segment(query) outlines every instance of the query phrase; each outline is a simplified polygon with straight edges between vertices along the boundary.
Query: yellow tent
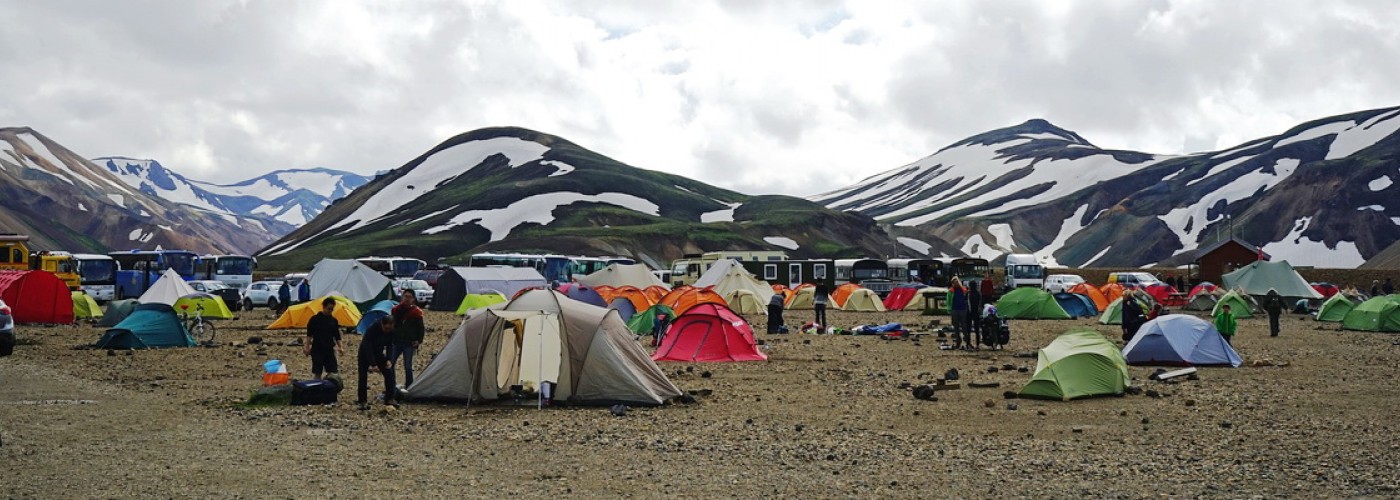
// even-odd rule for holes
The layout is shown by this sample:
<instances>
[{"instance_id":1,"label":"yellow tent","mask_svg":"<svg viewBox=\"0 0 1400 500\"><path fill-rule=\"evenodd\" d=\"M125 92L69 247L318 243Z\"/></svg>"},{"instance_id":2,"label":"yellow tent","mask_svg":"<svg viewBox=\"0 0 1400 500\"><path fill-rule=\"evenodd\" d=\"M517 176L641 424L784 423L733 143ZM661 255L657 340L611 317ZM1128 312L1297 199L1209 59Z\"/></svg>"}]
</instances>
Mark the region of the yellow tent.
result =
<instances>
[{"instance_id":1,"label":"yellow tent","mask_svg":"<svg viewBox=\"0 0 1400 500\"><path fill-rule=\"evenodd\" d=\"M74 319L87 319L100 318L104 313L101 307L92 297L81 291L71 291L73 303Z\"/></svg>"},{"instance_id":2,"label":"yellow tent","mask_svg":"<svg viewBox=\"0 0 1400 500\"><path fill-rule=\"evenodd\" d=\"M484 308L495 304L507 302L508 299L502 294L494 292L479 294L468 294L464 296L463 300L456 311L456 315L465 315L468 310Z\"/></svg>"},{"instance_id":3,"label":"yellow tent","mask_svg":"<svg viewBox=\"0 0 1400 500\"><path fill-rule=\"evenodd\" d=\"M323 297L311 301L291 306L275 321L266 328L268 329L282 329L305 328L311 317L321 311ZM362 317L355 304L345 297L331 296L337 302L333 314L340 326L352 328L356 326Z\"/></svg>"},{"instance_id":4,"label":"yellow tent","mask_svg":"<svg viewBox=\"0 0 1400 500\"><path fill-rule=\"evenodd\" d=\"M177 314L186 314L191 317L195 316L197 309L202 318L209 319L232 319L234 316L220 296L204 293L193 293L178 298L172 306Z\"/></svg>"}]
</instances>

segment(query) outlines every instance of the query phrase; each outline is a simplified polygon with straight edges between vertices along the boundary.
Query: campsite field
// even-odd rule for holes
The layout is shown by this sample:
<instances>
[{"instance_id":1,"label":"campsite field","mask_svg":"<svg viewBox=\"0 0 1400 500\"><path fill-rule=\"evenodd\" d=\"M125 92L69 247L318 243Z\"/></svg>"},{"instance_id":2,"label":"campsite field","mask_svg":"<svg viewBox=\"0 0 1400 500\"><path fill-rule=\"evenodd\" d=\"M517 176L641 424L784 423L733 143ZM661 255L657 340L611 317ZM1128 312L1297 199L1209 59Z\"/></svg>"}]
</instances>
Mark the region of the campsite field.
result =
<instances>
[{"instance_id":1,"label":"campsite field","mask_svg":"<svg viewBox=\"0 0 1400 500\"><path fill-rule=\"evenodd\" d=\"M681 389L708 392L697 404L634 409L618 418L603 408L549 408L412 404L394 413L353 409L353 392L342 393L340 405L243 409L238 405L260 386L260 364L269 357L286 360L294 377L306 378L309 365L298 347L283 345L298 333L259 331L273 316L259 309L220 326L221 341L266 338L265 353L254 346L115 352L73 349L100 337L97 327L22 327L15 356L0 360L0 462L9 466L3 496L25 498L163 496L296 497L630 496L637 497L1002 497L1279 496L1400 496L1399 384L1400 335L1337 331L1335 326L1287 316L1282 338L1268 338L1265 319L1243 320L1236 343L1247 367L1202 369L1199 380L1169 384L1146 380L1154 368L1132 367L1136 385L1163 393L1062 402L1002 399L1031 376L1001 366L1034 368L1035 359L1025 357L1071 326L1090 325L1116 338L1118 329L1087 320L1012 322L1013 342L1006 351L942 352L932 334L918 342L847 336L759 335L769 348L770 362L696 365L665 363L661 366ZM916 400L900 385L930 382L952 367L960 371L964 382L999 382L1002 387L939 392L937 402ZM921 327L930 320L913 313L832 313L833 323L845 326L890 320ZM452 332L458 318L430 311L429 340L417 363L420 371ZM351 338L341 364L349 374L358 339ZM807 318L809 311L791 311L788 323ZM1247 366L1264 358L1286 366Z\"/></svg>"}]
</instances>

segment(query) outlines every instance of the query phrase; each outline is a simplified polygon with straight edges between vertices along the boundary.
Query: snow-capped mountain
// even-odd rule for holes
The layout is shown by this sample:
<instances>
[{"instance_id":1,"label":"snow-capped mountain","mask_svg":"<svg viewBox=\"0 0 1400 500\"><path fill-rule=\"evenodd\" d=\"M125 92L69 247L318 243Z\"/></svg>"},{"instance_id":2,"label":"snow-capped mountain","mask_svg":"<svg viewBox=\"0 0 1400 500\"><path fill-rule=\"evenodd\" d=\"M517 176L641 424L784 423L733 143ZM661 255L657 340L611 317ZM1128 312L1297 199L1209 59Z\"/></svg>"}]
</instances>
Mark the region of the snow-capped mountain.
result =
<instances>
[{"instance_id":1,"label":"snow-capped mountain","mask_svg":"<svg viewBox=\"0 0 1400 500\"><path fill-rule=\"evenodd\" d=\"M276 237L257 219L199 209L167 201L127 185L121 178L30 128L0 128L0 230L29 234L38 249L100 252L161 246L213 253L248 253Z\"/></svg>"},{"instance_id":2,"label":"snow-capped mountain","mask_svg":"<svg viewBox=\"0 0 1400 500\"><path fill-rule=\"evenodd\" d=\"M866 179L855 185L810 198L829 207L869 215L908 232L946 240L962 253L994 259L1008 253L1033 253L1052 265L1085 266L1181 265L1192 261L1193 251L1233 234L1264 247L1266 252L1297 265L1354 268L1400 239L1400 157L1400 107L1350 113L1305 123L1275 136L1257 139L1223 151L1171 156L1101 149L1074 133L1039 119L965 139L911 164Z\"/></svg>"},{"instance_id":3,"label":"snow-capped mountain","mask_svg":"<svg viewBox=\"0 0 1400 500\"><path fill-rule=\"evenodd\" d=\"M629 256L657 267L688 253L732 249L782 249L794 256L878 254L890 241L869 217L826 209L810 201L784 196L747 196L682 177L631 167L551 135L518 128L490 128L459 135L358 189L297 230L258 253L264 268L290 269L308 267L321 257L350 257L374 254L406 255L430 260L461 261L470 253L491 250Z\"/></svg>"},{"instance_id":4,"label":"snow-capped mountain","mask_svg":"<svg viewBox=\"0 0 1400 500\"><path fill-rule=\"evenodd\" d=\"M165 167L155 160L120 157L101 157L92 160L118 176L126 184L149 194L171 201L215 212L261 219L278 235L285 234L319 214L326 206L369 181L368 177L341 171L322 168L295 170L279 170L234 184L222 185L190 179Z\"/></svg>"}]
</instances>

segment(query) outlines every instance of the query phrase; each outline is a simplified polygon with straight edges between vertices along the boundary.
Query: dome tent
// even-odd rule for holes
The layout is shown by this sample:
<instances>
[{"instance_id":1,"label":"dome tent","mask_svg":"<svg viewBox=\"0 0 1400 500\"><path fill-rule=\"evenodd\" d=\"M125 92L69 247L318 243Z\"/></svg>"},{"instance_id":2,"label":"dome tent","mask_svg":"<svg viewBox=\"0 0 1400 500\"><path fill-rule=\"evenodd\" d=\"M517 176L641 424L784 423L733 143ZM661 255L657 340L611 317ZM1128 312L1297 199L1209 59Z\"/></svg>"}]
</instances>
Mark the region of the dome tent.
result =
<instances>
[{"instance_id":1,"label":"dome tent","mask_svg":"<svg viewBox=\"0 0 1400 500\"><path fill-rule=\"evenodd\" d=\"M846 311L879 312L885 312L886 308L880 298L874 291L864 288L860 288L852 291L847 297L839 310Z\"/></svg>"},{"instance_id":2,"label":"dome tent","mask_svg":"<svg viewBox=\"0 0 1400 500\"><path fill-rule=\"evenodd\" d=\"M1228 342L1224 339L1211 322L1194 316L1178 314L1160 316L1144 324L1133 338L1123 349L1123 356L1129 364L1184 366L1226 366L1237 367L1242 364L1242 359Z\"/></svg>"},{"instance_id":3,"label":"dome tent","mask_svg":"<svg viewBox=\"0 0 1400 500\"><path fill-rule=\"evenodd\" d=\"M1039 350L1037 365L1031 380L1019 392L1020 397L1068 401L1077 398L1104 395L1118 395L1124 392L1130 378L1125 360L1118 348L1098 331L1082 327L1076 327L1059 336L1047 346Z\"/></svg>"},{"instance_id":4,"label":"dome tent","mask_svg":"<svg viewBox=\"0 0 1400 500\"><path fill-rule=\"evenodd\" d=\"M746 289L735 289L724 297L726 304L734 311L741 314L767 314L767 297L761 298L750 290Z\"/></svg>"},{"instance_id":5,"label":"dome tent","mask_svg":"<svg viewBox=\"0 0 1400 500\"><path fill-rule=\"evenodd\" d=\"M388 278L355 260L321 259L306 278L310 285L310 297L323 297L333 295L347 298L362 311L367 310L380 300L393 300L392 284Z\"/></svg>"},{"instance_id":6,"label":"dome tent","mask_svg":"<svg viewBox=\"0 0 1400 500\"><path fill-rule=\"evenodd\" d=\"M322 302L327 297L321 297L311 301L305 302L288 307L273 323L269 324L266 328L270 330L279 329L305 328L311 318L322 310ZM339 326L348 328L357 326L362 318L360 311L356 304L346 297L332 296L336 303L332 315L337 319ZM366 308L366 310L372 309L373 304ZM377 304L384 301L378 301Z\"/></svg>"},{"instance_id":7,"label":"dome tent","mask_svg":"<svg viewBox=\"0 0 1400 500\"><path fill-rule=\"evenodd\" d=\"M198 345L181 322L171 306L162 303L138 304L131 313L117 325L107 330L95 345L99 348L119 348L136 349L178 347L192 347Z\"/></svg>"},{"instance_id":8,"label":"dome tent","mask_svg":"<svg viewBox=\"0 0 1400 500\"><path fill-rule=\"evenodd\" d=\"M92 319L99 318L103 315L103 311L100 305L89 295L81 291L73 291L71 294L75 319Z\"/></svg>"},{"instance_id":9,"label":"dome tent","mask_svg":"<svg viewBox=\"0 0 1400 500\"><path fill-rule=\"evenodd\" d=\"M999 317L1010 319L1071 319L1071 317L1049 292L1038 288L1030 287L1022 287L1011 291L1002 296L995 304Z\"/></svg>"},{"instance_id":10,"label":"dome tent","mask_svg":"<svg viewBox=\"0 0 1400 500\"><path fill-rule=\"evenodd\" d=\"M139 304L136 299L125 299L111 301L107 304L106 309L96 326L104 327L112 327L118 324L132 313Z\"/></svg>"},{"instance_id":11,"label":"dome tent","mask_svg":"<svg viewBox=\"0 0 1400 500\"><path fill-rule=\"evenodd\" d=\"M1261 296L1265 295L1272 289L1284 298L1299 299L1322 299L1323 297L1286 261L1273 262L1258 260L1222 276L1222 283L1226 289L1237 290L1246 295Z\"/></svg>"},{"instance_id":12,"label":"dome tent","mask_svg":"<svg viewBox=\"0 0 1400 500\"><path fill-rule=\"evenodd\" d=\"M476 294L468 294L463 297L454 314L461 316L473 309L482 309L497 304L508 302L507 297L501 293L497 292L487 292Z\"/></svg>"},{"instance_id":13,"label":"dome tent","mask_svg":"<svg viewBox=\"0 0 1400 500\"><path fill-rule=\"evenodd\" d=\"M722 297L729 297L739 290L748 290L758 299L761 305L765 305L774 292L771 285L756 278L745 269L737 262L731 259L720 259L711 266L693 285L698 288L708 288ZM760 313L766 314L766 308L760 307ZM736 308L730 303L731 308Z\"/></svg>"},{"instance_id":14,"label":"dome tent","mask_svg":"<svg viewBox=\"0 0 1400 500\"><path fill-rule=\"evenodd\" d=\"M204 319L232 319L234 316L221 297L201 292L196 292L181 297L171 306L178 313L184 313L192 317L198 312Z\"/></svg>"},{"instance_id":15,"label":"dome tent","mask_svg":"<svg viewBox=\"0 0 1400 500\"><path fill-rule=\"evenodd\" d=\"M1075 318L1096 316L1098 311L1092 299L1087 296L1073 293L1061 292L1053 295L1056 301L1070 316Z\"/></svg>"},{"instance_id":16,"label":"dome tent","mask_svg":"<svg viewBox=\"0 0 1400 500\"><path fill-rule=\"evenodd\" d=\"M73 299L66 283L48 271L0 271L0 297L11 309L11 316L14 322L20 324L69 324L74 322Z\"/></svg>"},{"instance_id":17,"label":"dome tent","mask_svg":"<svg viewBox=\"0 0 1400 500\"><path fill-rule=\"evenodd\" d=\"M730 309L721 304L706 303L692 307L672 321L652 358L659 361L714 362L747 361L763 361L768 357L759 350L752 330L746 322Z\"/></svg>"},{"instance_id":18,"label":"dome tent","mask_svg":"<svg viewBox=\"0 0 1400 500\"><path fill-rule=\"evenodd\" d=\"M1341 322L1350 311L1354 308L1356 304L1344 294L1339 293L1334 295L1322 304L1315 318L1317 321L1332 322Z\"/></svg>"},{"instance_id":19,"label":"dome tent","mask_svg":"<svg viewBox=\"0 0 1400 500\"><path fill-rule=\"evenodd\" d=\"M1236 318L1241 319L1252 317L1255 310L1253 304L1253 300L1241 294L1237 291L1232 290L1219 298L1216 305L1211 312L1212 316L1218 314L1223 305L1229 305L1232 313Z\"/></svg>"},{"instance_id":20,"label":"dome tent","mask_svg":"<svg viewBox=\"0 0 1400 500\"><path fill-rule=\"evenodd\" d=\"M1342 320L1343 329L1353 330L1386 332L1400 332L1400 294L1392 294L1372 298L1355 306Z\"/></svg>"}]
</instances>

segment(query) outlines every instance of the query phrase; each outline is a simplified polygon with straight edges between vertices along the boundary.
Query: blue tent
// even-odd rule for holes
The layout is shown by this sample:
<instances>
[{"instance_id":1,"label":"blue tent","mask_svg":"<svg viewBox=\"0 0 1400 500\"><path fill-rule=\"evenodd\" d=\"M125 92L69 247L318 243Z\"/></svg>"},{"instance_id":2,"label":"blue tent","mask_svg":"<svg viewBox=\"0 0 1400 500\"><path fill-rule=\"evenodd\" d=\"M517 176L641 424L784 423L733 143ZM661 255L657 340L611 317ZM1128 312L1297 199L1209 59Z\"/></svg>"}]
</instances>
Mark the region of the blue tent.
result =
<instances>
[{"instance_id":1,"label":"blue tent","mask_svg":"<svg viewBox=\"0 0 1400 500\"><path fill-rule=\"evenodd\" d=\"M384 317L388 316L392 313L392 309L397 303L390 300L383 300L376 303L367 311L363 313L361 319L358 323L355 330L359 334L364 335L370 327Z\"/></svg>"},{"instance_id":2,"label":"blue tent","mask_svg":"<svg viewBox=\"0 0 1400 500\"><path fill-rule=\"evenodd\" d=\"M138 304L131 313L119 323L106 331L96 344L100 348L127 348L134 349L176 347L191 347L197 345L170 305L160 303Z\"/></svg>"},{"instance_id":3,"label":"blue tent","mask_svg":"<svg viewBox=\"0 0 1400 500\"><path fill-rule=\"evenodd\" d=\"M615 297L609 304L608 308L618 311L619 314L624 322L629 321L637 312L634 304L627 297Z\"/></svg>"},{"instance_id":4,"label":"blue tent","mask_svg":"<svg viewBox=\"0 0 1400 500\"><path fill-rule=\"evenodd\" d=\"M1161 316L1142 325L1134 337L1124 348L1123 355L1129 364L1183 366L1226 366L1237 367L1242 364L1242 359L1209 321L1190 315L1171 314Z\"/></svg>"},{"instance_id":5,"label":"blue tent","mask_svg":"<svg viewBox=\"0 0 1400 500\"><path fill-rule=\"evenodd\" d=\"M1094 304L1090 298L1084 295L1064 292L1054 294L1054 297L1058 304L1072 317L1091 317L1096 316L1098 312Z\"/></svg>"},{"instance_id":6,"label":"blue tent","mask_svg":"<svg viewBox=\"0 0 1400 500\"><path fill-rule=\"evenodd\" d=\"M600 307L607 308L608 304L606 300L592 288L578 283L569 283L559 286L557 290L572 299Z\"/></svg>"}]
</instances>

